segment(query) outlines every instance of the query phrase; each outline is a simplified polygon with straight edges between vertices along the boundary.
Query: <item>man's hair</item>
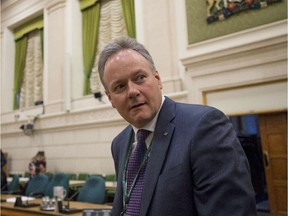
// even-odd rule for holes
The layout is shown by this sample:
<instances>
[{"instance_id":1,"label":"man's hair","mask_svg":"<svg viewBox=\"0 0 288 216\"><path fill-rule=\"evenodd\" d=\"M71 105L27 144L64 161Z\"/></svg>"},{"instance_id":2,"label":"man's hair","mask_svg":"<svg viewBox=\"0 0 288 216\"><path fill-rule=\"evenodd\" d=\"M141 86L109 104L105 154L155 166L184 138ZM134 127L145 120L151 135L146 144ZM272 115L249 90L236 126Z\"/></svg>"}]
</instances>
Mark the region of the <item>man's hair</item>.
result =
<instances>
[{"instance_id":1,"label":"man's hair","mask_svg":"<svg viewBox=\"0 0 288 216\"><path fill-rule=\"evenodd\" d=\"M134 50L145 58L149 64L153 74L154 73L156 72L155 64L151 56L144 46L135 40L135 39L127 37L122 37L116 39L105 46L100 55L98 66L98 71L100 78L101 82L107 91L107 87L103 79L105 67L107 60L113 55L121 51L126 50Z\"/></svg>"}]
</instances>

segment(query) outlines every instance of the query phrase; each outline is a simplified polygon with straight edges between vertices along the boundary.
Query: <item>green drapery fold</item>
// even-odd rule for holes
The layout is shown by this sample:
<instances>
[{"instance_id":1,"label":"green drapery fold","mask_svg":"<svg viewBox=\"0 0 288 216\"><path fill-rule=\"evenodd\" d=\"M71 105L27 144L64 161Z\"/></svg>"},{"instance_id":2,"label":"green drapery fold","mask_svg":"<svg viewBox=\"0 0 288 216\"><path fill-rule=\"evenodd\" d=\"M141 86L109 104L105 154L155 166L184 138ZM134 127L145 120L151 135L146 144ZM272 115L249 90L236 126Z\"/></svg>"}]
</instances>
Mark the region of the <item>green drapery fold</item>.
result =
<instances>
[{"instance_id":1,"label":"green drapery fold","mask_svg":"<svg viewBox=\"0 0 288 216\"><path fill-rule=\"evenodd\" d=\"M27 35L24 36L20 38L22 39L17 40L15 46L15 61L14 80L14 95L13 108L14 110L18 108L18 93L20 92L22 83L23 81L24 71L26 58L26 54L28 37Z\"/></svg>"},{"instance_id":2,"label":"green drapery fold","mask_svg":"<svg viewBox=\"0 0 288 216\"><path fill-rule=\"evenodd\" d=\"M124 17L127 30L128 36L132 38L136 38L136 30L135 19L135 15L134 0L121 0Z\"/></svg>"},{"instance_id":3,"label":"green drapery fold","mask_svg":"<svg viewBox=\"0 0 288 216\"><path fill-rule=\"evenodd\" d=\"M84 73L84 78L83 95L86 95L91 94L90 87L90 77L94 63L97 49L98 39L99 26L100 14L100 2L96 1L94 5L83 10L82 11L82 26L83 42L83 51Z\"/></svg>"},{"instance_id":4,"label":"green drapery fold","mask_svg":"<svg viewBox=\"0 0 288 216\"><path fill-rule=\"evenodd\" d=\"M42 60L44 56L44 33L43 28L41 29L39 29L39 33L41 42L42 56Z\"/></svg>"}]
</instances>

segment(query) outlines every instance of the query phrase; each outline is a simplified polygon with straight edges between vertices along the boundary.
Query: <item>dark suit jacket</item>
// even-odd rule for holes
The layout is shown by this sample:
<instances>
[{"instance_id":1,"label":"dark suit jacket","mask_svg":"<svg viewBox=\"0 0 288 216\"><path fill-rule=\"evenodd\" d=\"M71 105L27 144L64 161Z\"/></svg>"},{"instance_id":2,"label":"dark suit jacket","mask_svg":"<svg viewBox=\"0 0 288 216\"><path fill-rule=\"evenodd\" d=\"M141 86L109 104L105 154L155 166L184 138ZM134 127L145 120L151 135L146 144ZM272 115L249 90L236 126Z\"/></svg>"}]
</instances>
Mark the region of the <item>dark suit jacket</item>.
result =
<instances>
[{"instance_id":1,"label":"dark suit jacket","mask_svg":"<svg viewBox=\"0 0 288 216\"><path fill-rule=\"evenodd\" d=\"M152 149L147 166L141 205L140 216L148 215L161 216L256 216L254 192L251 182L248 162L231 124L226 116L218 110L207 106L176 103L168 98L166 98L159 114L153 138L151 143ZM131 126L127 126L112 142L112 153L115 165L116 173L118 178L117 189L113 205L113 216L119 216L123 206L122 194L122 178L124 166L131 141L134 132Z\"/></svg>"}]
</instances>

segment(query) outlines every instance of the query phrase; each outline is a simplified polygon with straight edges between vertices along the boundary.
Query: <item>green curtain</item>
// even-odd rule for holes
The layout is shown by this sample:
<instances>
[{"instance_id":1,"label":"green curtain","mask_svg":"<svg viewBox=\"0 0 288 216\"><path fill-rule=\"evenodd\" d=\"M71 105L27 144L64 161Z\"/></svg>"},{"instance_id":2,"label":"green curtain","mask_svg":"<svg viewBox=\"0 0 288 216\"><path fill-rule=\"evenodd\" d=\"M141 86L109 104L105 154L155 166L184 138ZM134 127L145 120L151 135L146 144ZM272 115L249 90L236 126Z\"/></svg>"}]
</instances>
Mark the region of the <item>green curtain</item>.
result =
<instances>
[{"instance_id":1,"label":"green curtain","mask_svg":"<svg viewBox=\"0 0 288 216\"><path fill-rule=\"evenodd\" d=\"M128 34L128 36L132 38L136 38L135 15L134 0L121 0L122 4L123 12L126 26Z\"/></svg>"},{"instance_id":2,"label":"green curtain","mask_svg":"<svg viewBox=\"0 0 288 216\"><path fill-rule=\"evenodd\" d=\"M13 109L17 109L18 107L18 93L20 93L22 83L24 74L25 63L26 59L26 53L27 47L28 35L24 36L20 39L16 41L15 48L15 61L14 80L14 94Z\"/></svg>"},{"instance_id":3,"label":"green curtain","mask_svg":"<svg viewBox=\"0 0 288 216\"><path fill-rule=\"evenodd\" d=\"M27 46L28 36L29 32L39 29L40 33L41 40L42 46L42 57L43 55L43 26L44 28L43 16L40 16L22 25L14 30L15 50L15 62L14 77L13 108L13 109L17 109L19 105L18 102L18 96L21 90L22 82L23 82L24 72L26 57Z\"/></svg>"},{"instance_id":4,"label":"green curtain","mask_svg":"<svg viewBox=\"0 0 288 216\"><path fill-rule=\"evenodd\" d=\"M44 31L42 27L40 30L39 28L39 33L41 41L42 56L43 59L44 53L43 55L44 51Z\"/></svg>"},{"instance_id":5,"label":"green curtain","mask_svg":"<svg viewBox=\"0 0 288 216\"><path fill-rule=\"evenodd\" d=\"M83 95L87 95L91 93L90 88L90 77L92 69L94 64L98 41L99 22L100 18L100 2L96 2L93 6L86 8L82 11L82 22L83 30L82 28L83 40L83 50L84 72L84 80Z\"/></svg>"}]
</instances>

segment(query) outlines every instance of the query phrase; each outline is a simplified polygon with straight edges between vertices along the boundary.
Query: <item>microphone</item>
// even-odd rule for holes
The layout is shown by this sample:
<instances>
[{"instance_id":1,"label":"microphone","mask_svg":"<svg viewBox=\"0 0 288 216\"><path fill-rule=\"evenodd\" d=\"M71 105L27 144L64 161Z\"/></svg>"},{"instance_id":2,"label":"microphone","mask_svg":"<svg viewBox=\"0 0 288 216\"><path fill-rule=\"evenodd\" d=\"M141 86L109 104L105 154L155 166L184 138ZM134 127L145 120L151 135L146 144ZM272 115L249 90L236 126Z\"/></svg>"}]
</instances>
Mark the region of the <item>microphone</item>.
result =
<instances>
[{"instance_id":1,"label":"microphone","mask_svg":"<svg viewBox=\"0 0 288 216\"><path fill-rule=\"evenodd\" d=\"M81 210L83 209L70 208L70 202L78 193L79 195L80 190L78 190L67 199L67 206L63 205L62 202L63 201L59 201L57 204L58 206L58 210L60 213L67 214L75 213L83 211Z\"/></svg>"},{"instance_id":2,"label":"microphone","mask_svg":"<svg viewBox=\"0 0 288 216\"><path fill-rule=\"evenodd\" d=\"M15 203L14 206L17 207L21 207L26 208L40 206L40 204L32 203L28 203L29 196L28 198L27 196L26 203L23 203L22 201L22 197L16 197Z\"/></svg>"},{"instance_id":3,"label":"microphone","mask_svg":"<svg viewBox=\"0 0 288 216\"><path fill-rule=\"evenodd\" d=\"M75 197L77 197L75 196L79 194L81 189L80 189L78 190L73 194L71 194L73 195L68 198L70 199L67 199L67 206L66 206L68 210L70 207L70 201Z\"/></svg>"}]
</instances>

